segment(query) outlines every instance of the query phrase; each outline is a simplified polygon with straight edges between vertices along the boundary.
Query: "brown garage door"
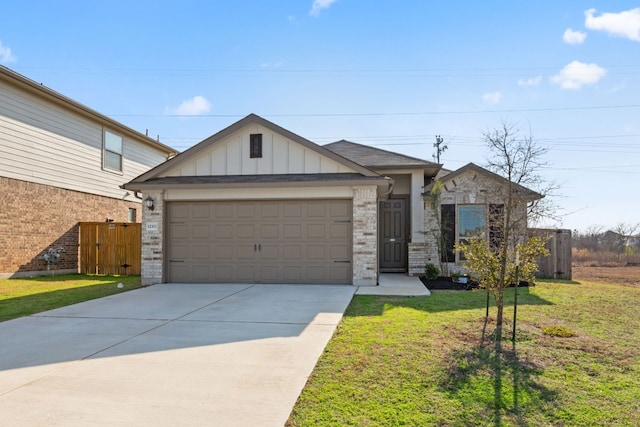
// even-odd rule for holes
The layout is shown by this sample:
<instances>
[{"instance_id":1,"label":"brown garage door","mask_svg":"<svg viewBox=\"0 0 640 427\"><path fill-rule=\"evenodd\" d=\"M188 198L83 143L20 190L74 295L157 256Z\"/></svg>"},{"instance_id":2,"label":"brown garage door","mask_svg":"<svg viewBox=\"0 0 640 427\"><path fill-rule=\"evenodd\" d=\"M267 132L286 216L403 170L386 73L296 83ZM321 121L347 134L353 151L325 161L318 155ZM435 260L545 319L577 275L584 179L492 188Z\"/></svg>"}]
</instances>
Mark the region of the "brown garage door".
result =
<instances>
[{"instance_id":1,"label":"brown garage door","mask_svg":"<svg viewBox=\"0 0 640 427\"><path fill-rule=\"evenodd\" d=\"M171 202L167 203L167 277L169 282L256 283L350 283L352 275L351 254L352 243L351 200L320 200L313 201Z\"/></svg>"}]
</instances>

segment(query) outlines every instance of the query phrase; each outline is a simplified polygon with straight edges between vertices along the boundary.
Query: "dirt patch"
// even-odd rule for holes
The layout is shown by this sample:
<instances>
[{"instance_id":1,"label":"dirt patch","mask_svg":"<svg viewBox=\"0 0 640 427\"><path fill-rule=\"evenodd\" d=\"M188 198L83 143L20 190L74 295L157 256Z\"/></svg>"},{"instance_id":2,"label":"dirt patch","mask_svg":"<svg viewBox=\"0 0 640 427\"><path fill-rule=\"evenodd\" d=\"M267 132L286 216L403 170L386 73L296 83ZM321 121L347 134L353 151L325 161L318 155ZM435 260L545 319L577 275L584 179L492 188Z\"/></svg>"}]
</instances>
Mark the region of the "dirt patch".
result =
<instances>
[{"instance_id":1,"label":"dirt patch","mask_svg":"<svg viewBox=\"0 0 640 427\"><path fill-rule=\"evenodd\" d=\"M640 266L610 267L583 267L573 266L572 269L573 273L572 276L574 281L582 281L597 282L634 287L640 287Z\"/></svg>"}]
</instances>

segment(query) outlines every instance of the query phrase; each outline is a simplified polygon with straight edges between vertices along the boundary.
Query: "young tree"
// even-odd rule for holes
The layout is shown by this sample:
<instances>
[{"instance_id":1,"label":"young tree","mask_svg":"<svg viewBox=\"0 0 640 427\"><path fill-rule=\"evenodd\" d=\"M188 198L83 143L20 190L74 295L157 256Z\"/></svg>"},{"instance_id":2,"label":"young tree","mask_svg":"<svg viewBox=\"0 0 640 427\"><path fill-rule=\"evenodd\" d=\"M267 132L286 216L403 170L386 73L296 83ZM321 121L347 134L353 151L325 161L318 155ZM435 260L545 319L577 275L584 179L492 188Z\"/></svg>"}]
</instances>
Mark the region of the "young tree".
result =
<instances>
[{"instance_id":1,"label":"young tree","mask_svg":"<svg viewBox=\"0 0 640 427\"><path fill-rule=\"evenodd\" d=\"M516 252L520 251L521 277L526 280L532 280L533 273L537 267L535 260L538 256L545 254L544 241L539 238L527 238L527 221L551 216L553 209L551 205L541 202L546 194L554 185L543 186L539 171L545 164L544 157L548 149L537 144L531 136L522 136L519 130L510 124L502 122L501 127L487 132L483 135L489 151L487 168L504 179L503 185L496 185L489 198L501 204L494 204L497 208L489 211L489 241L473 238L457 245L456 249L462 253L467 262L466 267L475 278L494 296L498 312L496 324L497 336L501 337L502 331L504 304L504 289L514 283ZM541 192L531 191L542 188Z\"/></svg>"}]
</instances>

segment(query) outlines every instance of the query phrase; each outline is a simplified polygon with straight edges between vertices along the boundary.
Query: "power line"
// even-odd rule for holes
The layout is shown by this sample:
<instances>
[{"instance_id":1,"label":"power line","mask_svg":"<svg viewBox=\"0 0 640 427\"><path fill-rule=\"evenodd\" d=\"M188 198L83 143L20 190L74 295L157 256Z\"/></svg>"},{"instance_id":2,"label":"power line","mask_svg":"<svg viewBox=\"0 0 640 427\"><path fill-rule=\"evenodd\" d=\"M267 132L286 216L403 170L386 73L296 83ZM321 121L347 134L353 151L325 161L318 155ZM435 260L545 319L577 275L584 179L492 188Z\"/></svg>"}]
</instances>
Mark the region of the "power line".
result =
<instances>
[{"instance_id":1,"label":"power line","mask_svg":"<svg viewBox=\"0 0 640 427\"><path fill-rule=\"evenodd\" d=\"M373 117L400 116L438 115L455 114L474 114L497 113L537 112L560 111L578 111L591 110L614 109L640 108L640 104L628 104L626 105L579 106L577 107L547 107L516 109L474 110L427 111L417 112L376 112L354 113L309 113L287 114L261 114L265 117ZM246 116L246 114L206 114L192 115L170 114L107 114L111 117L128 117L151 118L241 118Z\"/></svg>"}]
</instances>

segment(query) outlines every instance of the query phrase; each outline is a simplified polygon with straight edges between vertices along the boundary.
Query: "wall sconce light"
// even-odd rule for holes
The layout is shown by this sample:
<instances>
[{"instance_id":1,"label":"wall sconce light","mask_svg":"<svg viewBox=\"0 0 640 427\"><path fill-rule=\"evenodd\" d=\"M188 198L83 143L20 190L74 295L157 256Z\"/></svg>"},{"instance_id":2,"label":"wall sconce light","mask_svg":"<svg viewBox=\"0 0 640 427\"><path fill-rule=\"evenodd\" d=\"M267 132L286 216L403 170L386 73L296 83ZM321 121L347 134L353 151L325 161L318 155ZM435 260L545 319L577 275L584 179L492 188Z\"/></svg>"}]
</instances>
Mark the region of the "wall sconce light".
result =
<instances>
[{"instance_id":1,"label":"wall sconce light","mask_svg":"<svg viewBox=\"0 0 640 427\"><path fill-rule=\"evenodd\" d=\"M145 202L145 206L150 210L154 210L154 199L149 196L143 201Z\"/></svg>"}]
</instances>

